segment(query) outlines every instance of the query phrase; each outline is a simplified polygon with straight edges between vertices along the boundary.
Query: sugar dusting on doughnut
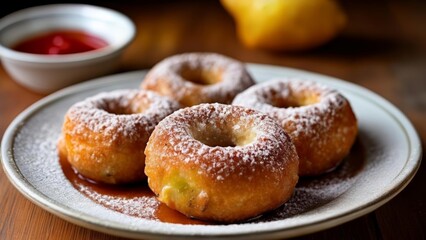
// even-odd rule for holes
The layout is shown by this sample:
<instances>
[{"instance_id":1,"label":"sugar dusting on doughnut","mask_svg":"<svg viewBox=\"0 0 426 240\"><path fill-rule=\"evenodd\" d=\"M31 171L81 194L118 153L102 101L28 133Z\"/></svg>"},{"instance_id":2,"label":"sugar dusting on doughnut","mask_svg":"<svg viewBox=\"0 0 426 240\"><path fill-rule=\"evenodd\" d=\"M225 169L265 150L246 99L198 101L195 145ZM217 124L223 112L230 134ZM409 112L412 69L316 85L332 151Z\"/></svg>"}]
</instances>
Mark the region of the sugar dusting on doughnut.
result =
<instances>
[{"instance_id":1,"label":"sugar dusting on doughnut","mask_svg":"<svg viewBox=\"0 0 426 240\"><path fill-rule=\"evenodd\" d=\"M202 103L209 103L213 102L224 103L230 103L236 94L255 84L243 63L225 56L214 53L186 53L172 56L165 59L158 63L150 70L141 84L141 88L155 91L163 95L171 97L186 106L190 106Z\"/></svg>"},{"instance_id":2,"label":"sugar dusting on doughnut","mask_svg":"<svg viewBox=\"0 0 426 240\"><path fill-rule=\"evenodd\" d=\"M295 78L281 78L261 83L246 90L234 99L233 104L252 108L268 114L279 122L292 138L298 150L299 156L301 160L301 175L316 175L329 170L336 166L348 152L355 139L357 132L357 126L356 119L349 103L338 91L313 81Z\"/></svg>"},{"instance_id":3,"label":"sugar dusting on doughnut","mask_svg":"<svg viewBox=\"0 0 426 240\"><path fill-rule=\"evenodd\" d=\"M186 155L185 162L193 162L200 167L198 173L206 172L209 174L213 174L216 180L221 180L225 177L234 172L238 172L238 175L243 175L247 171L256 171L256 166L261 165L267 168L271 171L281 171L286 162L274 161L270 157L276 155L277 149L284 147L286 152L291 152L292 145L277 146L277 142L272 141L274 140L288 137L281 131L276 131L271 126L272 119L256 114L251 110L246 109L238 112L229 110L231 108L221 108L216 104L203 104L195 109L190 109L180 110L174 114L174 118L180 121L174 121L171 117L161 123L162 128L158 134L169 134L175 136L169 139L175 153L182 153ZM209 146L193 138L192 134L184 134L189 130L181 125L190 125L194 124L194 118L197 122L196 127L199 132L207 132L206 127L212 127L225 125L225 120L230 114L234 120L239 118L242 123L249 122L257 128L252 130L256 133L257 137L266 147L261 149L256 146L241 146L231 147ZM233 129L237 132L243 128L243 126L236 124ZM244 162L233 162L234 157L241 158ZM213 125L208 123L214 119L218 119L219 122ZM205 156L210 160L202 161L199 156ZM260 158L263 161L256 161ZM222 131L217 128L217 132ZM236 147L239 151L234 151ZM214 158L209 157L214 154Z\"/></svg>"},{"instance_id":4,"label":"sugar dusting on doughnut","mask_svg":"<svg viewBox=\"0 0 426 240\"><path fill-rule=\"evenodd\" d=\"M145 151L146 157L146 166L145 170L150 188L158 195L160 201L188 216L200 219L224 222L233 222L257 216L269 210L275 209L291 197L298 179L298 158L295 147L289 137L273 119L266 115L254 110L242 107L215 103L217 104L202 104L179 110L168 116L158 124L150 138Z\"/></svg>"},{"instance_id":5,"label":"sugar dusting on doughnut","mask_svg":"<svg viewBox=\"0 0 426 240\"><path fill-rule=\"evenodd\" d=\"M323 128L327 128L331 125L329 119L320 119L319 113L327 112L327 114L332 116L339 114L337 110L345 104L343 97L335 90L324 85L315 83L311 81L306 81L296 78L283 81L280 79L273 79L263 84L259 84L249 89L243 94L238 95L232 104L238 105L249 106L254 109L267 113L277 119L289 121L298 121L292 134L299 135L303 132L310 132L317 140L321 141L321 136L316 135L312 126L316 124L321 124ZM273 106L273 98L290 98L293 92L303 92L313 93L316 98L322 98L323 100L304 106L290 106L284 108Z\"/></svg>"},{"instance_id":6,"label":"sugar dusting on doughnut","mask_svg":"<svg viewBox=\"0 0 426 240\"><path fill-rule=\"evenodd\" d=\"M145 90L129 89L123 89L110 92L103 92L72 105L65 115L61 136L58 142L58 149L60 154L65 155L69 163L83 176L92 180L112 184L117 184L135 182L146 178L144 173L145 159L144 150L147 142L156 124L165 117L180 107L178 103L170 99Z\"/></svg>"},{"instance_id":7,"label":"sugar dusting on doughnut","mask_svg":"<svg viewBox=\"0 0 426 240\"><path fill-rule=\"evenodd\" d=\"M84 135L89 133L84 129L87 128L94 132L101 133L106 136L103 140L111 144L121 135L131 139L141 134L139 132L142 127L144 132L149 133L154 129L156 123L179 107L174 103L170 101L164 101L164 98L148 91L130 90L123 89L110 92L103 92L77 103L69 109L67 116L76 123L72 134ZM136 99L137 95L141 105L148 106L143 112L143 114L138 114L135 108L136 105L132 105L132 99ZM119 111L127 111L122 114Z\"/></svg>"}]
</instances>

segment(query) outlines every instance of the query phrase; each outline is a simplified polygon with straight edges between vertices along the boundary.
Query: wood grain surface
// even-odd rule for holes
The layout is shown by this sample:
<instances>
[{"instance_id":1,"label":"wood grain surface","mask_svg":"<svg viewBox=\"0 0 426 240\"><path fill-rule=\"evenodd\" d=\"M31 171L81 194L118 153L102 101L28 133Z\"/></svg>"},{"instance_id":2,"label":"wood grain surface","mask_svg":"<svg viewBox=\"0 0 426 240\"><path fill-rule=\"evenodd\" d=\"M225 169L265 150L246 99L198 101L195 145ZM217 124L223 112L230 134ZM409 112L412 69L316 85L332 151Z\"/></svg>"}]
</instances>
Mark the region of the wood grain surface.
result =
<instances>
[{"instance_id":1,"label":"wood grain surface","mask_svg":"<svg viewBox=\"0 0 426 240\"><path fill-rule=\"evenodd\" d=\"M381 95L401 110L412 122L422 140L423 149L426 135L426 1L354 1L346 0L341 2L349 18L349 24L340 36L324 46L310 51L294 53L256 50L245 48L235 36L235 28L233 20L217 1L212 0L208 1L97 1L91 3L115 9L128 15L137 25L138 33L135 40L126 51L119 72L149 68L165 57L178 53L196 51L218 52L246 62L269 64L297 68L328 75L361 85ZM299 239L426 239L426 190L425 186L426 178L425 166L421 166L417 174L410 184L397 196L374 212L333 228L300 237ZM0 170L0 239L106 239L110 240L119 238L77 226L51 214L32 203L16 190L7 178L4 172ZM10 123L23 110L46 95L34 93L15 83L1 67L0 72L0 137ZM18 1L16 8L30 6L24 1Z\"/></svg>"}]
</instances>

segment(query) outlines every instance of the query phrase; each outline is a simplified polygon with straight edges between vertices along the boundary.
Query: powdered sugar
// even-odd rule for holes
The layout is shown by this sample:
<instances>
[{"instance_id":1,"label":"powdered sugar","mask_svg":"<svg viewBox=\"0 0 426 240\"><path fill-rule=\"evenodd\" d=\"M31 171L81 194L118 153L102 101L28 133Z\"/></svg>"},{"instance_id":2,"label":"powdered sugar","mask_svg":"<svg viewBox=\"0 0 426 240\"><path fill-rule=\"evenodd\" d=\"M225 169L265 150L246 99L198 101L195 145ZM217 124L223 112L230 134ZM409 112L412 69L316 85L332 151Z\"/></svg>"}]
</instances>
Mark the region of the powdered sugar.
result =
<instances>
[{"instance_id":1,"label":"powdered sugar","mask_svg":"<svg viewBox=\"0 0 426 240\"><path fill-rule=\"evenodd\" d=\"M64 128L66 134L91 137L91 132L102 134L102 139L93 139L96 140L101 140L106 144L110 144L123 138L133 141L143 135L149 136L158 122L173 111L179 108L178 104L172 100L156 95L155 93L143 90L136 90L124 89L107 92L103 92L79 102L73 105L66 114L66 120L73 123L72 128Z\"/></svg>"},{"instance_id":2,"label":"powdered sugar","mask_svg":"<svg viewBox=\"0 0 426 240\"><path fill-rule=\"evenodd\" d=\"M334 200L351 188L358 178L358 174L364 166L365 156L365 150L359 141L354 147L353 151L339 167L332 172L313 178L301 178L295 189L294 195L286 203L275 210L248 222L265 222L281 220L303 213L324 205ZM202 223L175 213L168 215L167 211L161 214L160 203L154 195L144 183L131 187L127 187L123 190L116 193L100 186L93 187L92 184L81 179L74 175L67 176L77 190L95 202L107 208L124 214L130 216L151 220L166 222L171 222L190 224L197 224ZM63 164L64 172L70 173L67 164ZM203 190L200 195L207 195ZM168 207L163 206L163 212ZM224 178L219 175L218 178Z\"/></svg>"},{"instance_id":3,"label":"powdered sugar","mask_svg":"<svg viewBox=\"0 0 426 240\"><path fill-rule=\"evenodd\" d=\"M198 167L199 174L204 174L218 180L222 180L231 174L244 175L250 176L251 172L264 170L272 172L283 170L288 162L297 159L294 147L289 138L275 121L264 114L248 109L235 106L219 104L203 104L179 110L161 121L152 136L165 136L167 143L163 145L156 144L156 151L174 156L184 154L184 163L192 164ZM240 140L240 136L251 136L252 138ZM177 161L170 164L182 164ZM233 143L237 146L227 146Z\"/></svg>"},{"instance_id":4,"label":"powdered sugar","mask_svg":"<svg viewBox=\"0 0 426 240\"><path fill-rule=\"evenodd\" d=\"M254 82L242 63L236 60L214 53L188 53L167 57L152 68L140 86L145 89L151 89L156 91L163 95L170 96L187 106L189 100L193 104L209 102L230 103L235 95L254 84ZM208 84L195 83L183 76L183 72L198 72L201 78L219 78ZM196 95L197 99L193 96Z\"/></svg>"},{"instance_id":5,"label":"powdered sugar","mask_svg":"<svg viewBox=\"0 0 426 240\"><path fill-rule=\"evenodd\" d=\"M345 102L344 98L335 90L329 88L324 85L316 83L311 81L298 78L278 78L256 85L237 95L233 102L233 105L239 105L252 108L268 114L273 117L284 125L294 122L294 129L291 134L298 137L303 131L306 135L310 133L316 140L320 140L320 136L316 136L314 126L321 124L323 129L328 129L331 125L331 118L323 118L324 115L333 116L339 112ZM296 97L302 99L307 98L314 98L319 100L305 106L287 106L285 107L275 106L276 102L283 99L292 99L289 101L297 101Z\"/></svg>"},{"instance_id":6,"label":"powdered sugar","mask_svg":"<svg viewBox=\"0 0 426 240\"><path fill-rule=\"evenodd\" d=\"M233 104L252 108L265 113L274 118L290 136L296 147L299 157L300 162L299 175L316 175L324 172L336 166L348 152L357 134L357 122L349 103L341 94L334 90L318 83L308 80L296 78L280 78L259 84L248 89L240 94L234 99Z\"/></svg>"},{"instance_id":7,"label":"powdered sugar","mask_svg":"<svg viewBox=\"0 0 426 240\"><path fill-rule=\"evenodd\" d=\"M152 220L155 219L155 213L157 210L160 203L154 196L141 196L129 198L118 196L103 194L92 189L84 185L80 184L76 186L78 190L89 198L102 205L105 207L124 214L140 218Z\"/></svg>"},{"instance_id":8,"label":"powdered sugar","mask_svg":"<svg viewBox=\"0 0 426 240\"><path fill-rule=\"evenodd\" d=\"M343 166L361 163L361 167L350 178L336 178L335 174L323 176L336 185L324 188L320 184L311 191L299 191L297 185L295 196L283 207L272 212L273 217L265 219L268 215L255 219L255 223L244 223L220 226L204 226L169 224L137 218L108 209L75 190L64 176L59 165L55 145L61 131L60 127L66 110L71 104L97 92L125 87L137 87L144 70L124 74L69 90L46 101L25 112L13 126L14 130L8 133L13 142L13 148L7 145L7 138L3 139L2 150L9 152L1 157L5 166L12 164L16 173L9 168L5 168L24 193L37 203L49 208L52 213L62 216L65 214L81 225L92 226L101 231L116 233L140 238L169 235L209 237L234 236L256 236L260 238L268 238L263 234L272 232L278 237L287 237L306 233L306 227L321 229L329 223L337 224L345 221L348 212L360 215L365 214L365 208L374 209L389 199L388 191L401 188L399 180L413 175L411 168L415 162L419 162L415 155L418 151L416 144L408 146L406 131L411 132L411 125L405 122L405 118L385 101L370 92L341 81L337 81L324 76L314 75L317 79L344 90L353 105L360 120L360 142L366 146L367 156L356 161L344 161ZM258 80L269 79L269 76L282 76L294 74L297 70L250 65L250 69ZM337 185L351 185L345 193L327 203L315 204L316 198L307 193L314 193L325 198L331 189L341 189ZM333 172L349 171L341 166ZM285 209L295 214L280 214ZM355 146L353 153L361 150ZM371 119L371 112L375 112L375 117ZM298 74L306 75L305 71ZM413 140L410 134L409 141Z\"/></svg>"}]
</instances>

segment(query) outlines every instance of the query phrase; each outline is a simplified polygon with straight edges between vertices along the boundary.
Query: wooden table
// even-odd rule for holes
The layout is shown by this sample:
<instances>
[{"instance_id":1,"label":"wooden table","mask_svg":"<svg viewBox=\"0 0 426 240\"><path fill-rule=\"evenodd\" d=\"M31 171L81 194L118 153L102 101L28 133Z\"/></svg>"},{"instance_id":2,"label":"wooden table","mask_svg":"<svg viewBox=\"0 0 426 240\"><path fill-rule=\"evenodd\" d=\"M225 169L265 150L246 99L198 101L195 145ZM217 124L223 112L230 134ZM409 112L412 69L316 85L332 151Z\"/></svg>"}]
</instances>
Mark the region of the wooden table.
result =
<instances>
[{"instance_id":1,"label":"wooden table","mask_svg":"<svg viewBox=\"0 0 426 240\"><path fill-rule=\"evenodd\" d=\"M381 95L403 111L415 126L424 144L426 137L426 49L426 3L421 1L342 1L349 17L349 24L341 36L328 44L315 50L299 53L274 52L248 49L241 45L235 36L235 28L232 19L217 1L194 1L129 1L125 4L112 1L94 3L122 11L135 21L139 34L124 55L121 72L149 68L164 57L181 52L200 51L218 52L246 62L271 64L308 70L340 78L363 86ZM333 228L301 237L303 239L425 239L426 235L426 189L424 185L426 181L426 169L422 165L417 174L410 184L398 195L388 203L371 213L349 222ZM22 196L9 182L3 171L0 171L0 239L119 239L113 236L86 229L67 222L43 210ZM23 109L45 96L31 92L17 84L0 67L0 137L10 123Z\"/></svg>"}]
</instances>

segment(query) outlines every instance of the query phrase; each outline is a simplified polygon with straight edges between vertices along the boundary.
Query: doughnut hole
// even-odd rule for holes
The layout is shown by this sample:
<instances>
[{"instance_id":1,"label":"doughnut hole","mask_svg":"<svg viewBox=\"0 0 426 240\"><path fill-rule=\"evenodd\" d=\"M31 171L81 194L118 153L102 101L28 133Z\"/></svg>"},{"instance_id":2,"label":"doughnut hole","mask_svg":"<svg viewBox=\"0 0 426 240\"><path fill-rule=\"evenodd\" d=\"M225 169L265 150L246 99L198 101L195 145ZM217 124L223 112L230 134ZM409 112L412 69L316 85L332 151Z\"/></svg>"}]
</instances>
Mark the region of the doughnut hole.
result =
<instances>
[{"instance_id":1,"label":"doughnut hole","mask_svg":"<svg viewBox=\"0 0 426 240\"><path fill-rule=\"evenodd\" d=\"M151 106L152 102L146 99L140 95L141 96L136 96L132 99L130 100L126 100L122 99L119 101L106 101L99 105L98 108L107 112L114 115L129 115L134 114L143 113L148 110Z\"/></svg>"},{"instance_id":2,"label":"doughnut hole","mask_svg":"<svg viewBox=\"0 0 426 240\"><path fill-rule=\"evenodd\" d=\"M279 108L293 108L311 105L315 104L320 102L320 95L318 92L308 91L300 91L296 92L291 90L287 91L278 92L272 89L271 88L270 97L271 95L270 100L268 103L273 106Z\"/></svg>"},{"instance_id":3,"label":"doughnut hole","mask_svg":"<svg viewBox=\"0 0 426 240\"><path fill-rule=\"evenodd\" d=\"M183 65L181 69L180 68L180 73L181 77L187 81L200 85L212 85L221 82L222 78L222 70L211 71L211 70L204 69L200 67L196 68L194 68L188 65Z\"/></svg>"},{"instance_id":4,"label":"doughnut hole","mask_svg":"<svg viewBox=\"0 0 426 240\"><path fill-rule=\"evenodd\" d=\"M103 110L111 114L118 115L127 115L136 113L129 107L131 106L121 106L118 104L108 104L104 106L103 106L98 109Z\"/></svg>"},{"instance_id":5,"label":"doughnut hole","mask_svg":"<svg viewBox=\"0 0 426 240\"><path fill-rule=\"evenodd\" d=\"M190 127L190 133L194 139L199 141L208 146L213 147L217 146L222 147L229 147L244 146L249 144L253 142L256 138L256 134L255 130L245 127L251 124L238 123L234 124L226 123L222 125L212 122L207 123L194 125Z\"/></svg>"}]
</instances>

